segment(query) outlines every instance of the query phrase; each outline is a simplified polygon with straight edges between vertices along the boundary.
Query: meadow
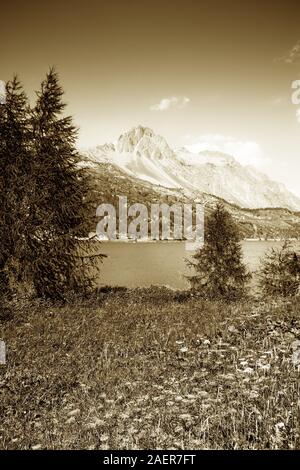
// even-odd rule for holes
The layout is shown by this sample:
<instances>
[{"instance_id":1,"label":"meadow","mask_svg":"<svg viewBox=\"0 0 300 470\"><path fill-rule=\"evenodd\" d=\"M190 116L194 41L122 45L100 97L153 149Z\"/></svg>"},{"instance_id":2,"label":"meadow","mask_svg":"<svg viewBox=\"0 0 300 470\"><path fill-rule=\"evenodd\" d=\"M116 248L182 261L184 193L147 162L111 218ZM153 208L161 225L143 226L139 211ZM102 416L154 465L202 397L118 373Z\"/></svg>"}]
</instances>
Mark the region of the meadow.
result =
<instances>
[{"instance_id":1,"label":"meadow","mask_svg":"<svg viewBox=\"0 0 300 470\"><path fill-rule=\"evenodd\" d=\"M300 449L300 333L299 300L262 299L250 298L238 303L209 302L183 292L172 291L165 288L106 288L85 299L76 299L63 306L36 300L16 300L11 302L11 312L2 309L0 316L0 338L5 341L7 349L7 364L0 366L0 449Z\"/></svg>"}]
</instances>

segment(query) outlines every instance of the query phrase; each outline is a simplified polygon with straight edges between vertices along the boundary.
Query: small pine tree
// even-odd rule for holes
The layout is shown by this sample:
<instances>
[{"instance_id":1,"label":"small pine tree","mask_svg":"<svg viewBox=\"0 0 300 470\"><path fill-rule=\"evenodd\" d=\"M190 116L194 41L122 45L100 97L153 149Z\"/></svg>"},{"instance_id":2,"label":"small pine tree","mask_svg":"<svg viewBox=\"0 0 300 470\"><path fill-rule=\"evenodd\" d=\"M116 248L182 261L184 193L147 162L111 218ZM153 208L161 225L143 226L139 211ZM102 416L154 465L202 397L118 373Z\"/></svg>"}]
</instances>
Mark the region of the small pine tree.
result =
<instances>
[{"instance_id":1,"label":"small pine tree","mask_svg":"<svg viewBox=\"0 0 300 470\"><path fill-rule=\"evenodd\" d=\"M286 241L280 249L276 249L272 248L265 256L262 260L260 268L258 272L259 282L260 289L264 295L272 296L276 295L284 297L292 297L300 294L300 254L295 252L291 247L289 243Z\"/></svg>"},{"instance_id":2,"label":"small pine tree","mask_svg":"<svg viewBox=\"0 0 300 470\"><path fill-rule=\"evenodd\" d=\"M88 284L88 272L89 266L84 263L78 270L78 260L80 256L78 237L87 233L87 221L85 204L89 189L89 181L86 169L80 166L80 157L75 146L77 135L77 130L72 123L72 118L63 116L65 105L62 100L63 91L59 84L57 73L51 68L37 95L37 101L32 113L35 159L34 170L35 174L33 190L37 197L31 207L31 215L32 223L37 228L33 231L30 241L31 265L34 286L38 296L64 299L66 291L80 289Z\"/></svg>"},{"instance_id":3,"label":"small pine tree","mask_svg":"<svg viewBox=\"0 0 300 470\"><path fill-rule=\"evenodd\" d=\"M238 228L231 215L227 212L222 204L218 204L215 209L207 218L205 222L205 239L203 248L197 251L193 257L193 260L188 262L189 266L194 269L195 274L188 277L192 288L194 290L204 297L209 299L222 298L233 300L240 298L245 294L246 285L251 277L242 261L242 253Z\"/></svg>"},{"instance_id":4,"label":"small pine tree","mask_svg":"<svg viewBox=\"0 0 300 470\"><path fill-rule=\"evenodd\" d=\"M26 238L29 231L29 213L30 189L32 185L32 155L30 119L29 109L27 98L17 77L13 77L6 85L5 99L0 106L0 290L8 292L14 283L23 276L23 261L26 250Z\"/></svg>"}]
</instances>

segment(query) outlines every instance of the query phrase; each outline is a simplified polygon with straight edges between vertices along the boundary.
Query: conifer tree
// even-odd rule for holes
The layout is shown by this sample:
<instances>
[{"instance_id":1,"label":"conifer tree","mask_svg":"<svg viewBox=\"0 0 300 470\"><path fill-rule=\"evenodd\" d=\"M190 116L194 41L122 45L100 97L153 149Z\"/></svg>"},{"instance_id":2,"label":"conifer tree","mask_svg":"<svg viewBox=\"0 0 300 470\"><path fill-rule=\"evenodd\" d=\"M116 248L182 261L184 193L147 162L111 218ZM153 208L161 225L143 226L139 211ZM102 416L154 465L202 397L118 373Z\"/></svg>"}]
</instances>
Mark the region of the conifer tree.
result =
<instances>
[{"instance_id":1,"label":"conifer tree","mask_svg":"<svg viewBox=\"0 0 300 470\"><path fill-rule=\"evenodd\" d=\"M30 241L30 250L32 257L32 266L33 282L38 295L54 298L64 298L66 291L80 288L87 283L87 272L84 266L78 269L78 236L86 234L85 202L89 188L88 178L86 170L80 166L80 157L75 146L77 131L72 122L72 118L63 116L65 104L62 100L63 92L58 80L58 74L51 68L37 95L37 102L32 114L32 123L34 138L35 163L34 167L35 175L34 191L36 195L35 202L31 208L31 216L36 228Z\"/></svg>"},{"instance_id":2,"label":"conifer tree","mask_svg":"<svg viewBox=\"0 0 300 470\"><path fill-rule=\"evenodd\" d=\"M26 239L30 230L29 213L30 190L32 182L32 153L29 109L27 98L17 77L6 84L5 98L0 105L0 290L7 292L9 288L9 283L18 280L23 276L23 261L26 257Z\"/></svg>"},{"instance_id":3,"label":"conifer tree","mask_svg":"<svg viewBox=\"0 0 300 470\"><path fill-rule=\"evenodd\" d=\"M193 268L195 274L188 277L192 288L194 290L204 297L209 299L222 298L233 300L240 298L244 295L246 286L251 276L242 261L242 255L239 231L232 217L222 204L218 204L215 209L207 218L205 222L205 239L203 248L197 251L193 257L192 261L188 262L189 266Z\"/></svg>"},{"instance_id":4,"label":"conifer tree","mask_svg":"<svg viewBox=\"0 0 300 470\"><path fill-rule=\"evenodd\" d=\"M300 254L293 250L288 242L284 242L283 246L279 249L272 248L271 250L267 252L261 262L260 268L258 272L259 284L262 294L272 296L292 297L300 295Z\"/></svg>"}]
</instances>

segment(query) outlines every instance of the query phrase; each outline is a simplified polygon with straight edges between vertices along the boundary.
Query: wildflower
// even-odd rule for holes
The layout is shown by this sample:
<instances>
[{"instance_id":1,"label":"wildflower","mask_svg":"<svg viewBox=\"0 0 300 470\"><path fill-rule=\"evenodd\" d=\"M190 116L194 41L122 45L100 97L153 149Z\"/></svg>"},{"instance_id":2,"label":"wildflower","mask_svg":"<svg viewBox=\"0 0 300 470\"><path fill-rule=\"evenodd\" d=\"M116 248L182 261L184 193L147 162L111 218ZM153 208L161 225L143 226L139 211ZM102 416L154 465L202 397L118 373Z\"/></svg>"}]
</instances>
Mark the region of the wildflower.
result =
<instances>
[{"instance_id":1,"label":"wildflower","mask_svg":"<svg viewBox=\"0 0 300 470\"><path fill-rule=\"evenodd\" d=\"M94 421L91 422L87 424L87 428L92 429L94 429L98 427L98 426L102 426L106 423L104 421L98 418L95 418Z\"/></svg>"},{"instance_id":2,"label":"wildflower","mask_svg":"<svg viewBox=\"0 0 300 470\"><path fill-rule=\"evenodd\" d=\"M179 396L179 395L175 397L175 401L178 402L183 400L182 396Z\"/></svg>"},{"instance_id":3,"label":"wildflower","mask_svg":"<svg viewBox=\"0 0 300 470\"><path fill-rule=\"evenodd\" d=\"M252 374L254 372L253 368L249 367L247 367L243 370L242 371L242 372L248 374Z\"/></svg>"},{"instance_id":4,"label":"wildflower","mask_svg":"<svg viewBox=\"0 0 300 470\"><path fill-rule=\"evenodd\" d=\"M248 363L248 361L246 360L240 360L240 364L243 366L246 366Z\"/></svg>"},{"instance_id":5,"label":"wildflower","mask_svg":"<svg viewBox=\"0 0 300 470\"><path fill-rule=\"evenodd\" d=\"M292 355L292 362L294 366L299 366L300 364L300 349L296 350L295 350Z\"/></svg>"},{"instance_id":6,"label":"wildflower","mask_svg":"<svg viewBox=\"0 0 300 470\"><path fill-rule=\"evenodd\" d=\"M251 391L249 395L249 399L254 399L258 398L259 395L257 391Z\"/></svg>"},{"instance_id":7,"label":"wildflower","mask_svg":"<svg viewBox=\"0 0 300 470\"><path fill-rule=\"evenodd\" d=\"M209 395L208 392L204 391L198 391L198 395L199 397L205 399L206 397L207 399Z\"/></svg>"},{"instance_id":8,"label":"wildflower","mask_svg":"<svg viewBox=\"0 0 300 470\"><path fill-rule=\"evenodd\" d=\"M72 424L76 421L74 416L71 416L71 417L67 419L66 424Z\"/></svg>"},{"instance_id":9,"label":"wildflower","mask_svg":"<svg viewBox=\"0 0 300 470\"><path fill-rule=\"evenodd\" d=\"M71 411L68 413L68 417L69 416L71 417L76 416L80 414L80 410L79 409L75 409Z\"/></svg>"},{"instance_id":10,"label":"wildflower","mask_svg":"<svg viewBox=\"0 0 300 470\"><path fill-rule=\"evenodd\" d=\"M270 364L263 364L262 362L258 361L257 362L257 366L262 370L269 371L271 366Z\"/></svg>"},{"instance_id":11,"label":"wildflower","mask_svg":"<svg viewBox=\"0 0 300 470\"><path fill-rule=\"evenodd\" d=\"M190 414L186 413L179 415L179 418L183 420L191 420L192 418L192 416Z\"/></svg>"},{"instance_id":12,"label":"wildflower","mask_svg":"<svg viewBox=\"0 0 300 470\"><path fill-rule=\"evenodd\" d=\"M296 339L298 340L293 341L291 345L291 346L294 351L298 349L300 349L300 340Z\"/></svg>"},{"instance_id":13,"label":"wildflower","mask_svg":"<svg viewBox=\"0 0 300 470\"><path fill-rule=\"evenodd\" d=\"M235 327L234 325L230 325L228 328L228 331L232 333L238 333L238 331Z\"/></svg>"},{"instance_id":14,"label":"wildflower","mask_svg":"<svg viewBox=\"0 0 300 470\"><path fill-rule=\"evenodd\" d=\"M201 406L202 410L204 411L210 408L211 406L211 404L207 403L202 403Z\"/></svg>"}]
</instances>

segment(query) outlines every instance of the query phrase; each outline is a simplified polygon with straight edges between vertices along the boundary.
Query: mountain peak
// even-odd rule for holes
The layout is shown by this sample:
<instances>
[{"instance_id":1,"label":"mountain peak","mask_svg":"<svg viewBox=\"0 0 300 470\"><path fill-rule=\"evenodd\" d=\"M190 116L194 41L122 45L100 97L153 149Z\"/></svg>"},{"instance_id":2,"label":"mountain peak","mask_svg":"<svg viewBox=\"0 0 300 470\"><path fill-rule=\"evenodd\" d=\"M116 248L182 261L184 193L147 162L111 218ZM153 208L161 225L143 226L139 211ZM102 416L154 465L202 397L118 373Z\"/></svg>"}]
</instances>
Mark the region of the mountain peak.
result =
<instances>
[{"instance_id":1,"label":"mountain peak","mask_svg":"<svg viewBox=\"0 0 300 470\"><path fill-rule=\"evenodd\" d=\"M138 126L133 128L119 137L117 145L117 149L120 154L126 153L130 153L134 155L138 158L146 157L155 160L161 160L171 158L174 154L173 150L169 146L165 138L159 135L155 134L153 130L147 127Z\"/></svg>"},{"instance_id":2,"label":"mountain peak","mask_svg":"<svg viewBox=\"0 0 300 470\"><path fill-rule=\"evenodd\" d=\"M151 137L155 135L153 130L147 127L144 127L140 125L135 127L126 132L119 137L117 147L118 151L122 153L125 152L130 152L134 151L135 147L144 136Z\"/></svg>"}]
</instances>

